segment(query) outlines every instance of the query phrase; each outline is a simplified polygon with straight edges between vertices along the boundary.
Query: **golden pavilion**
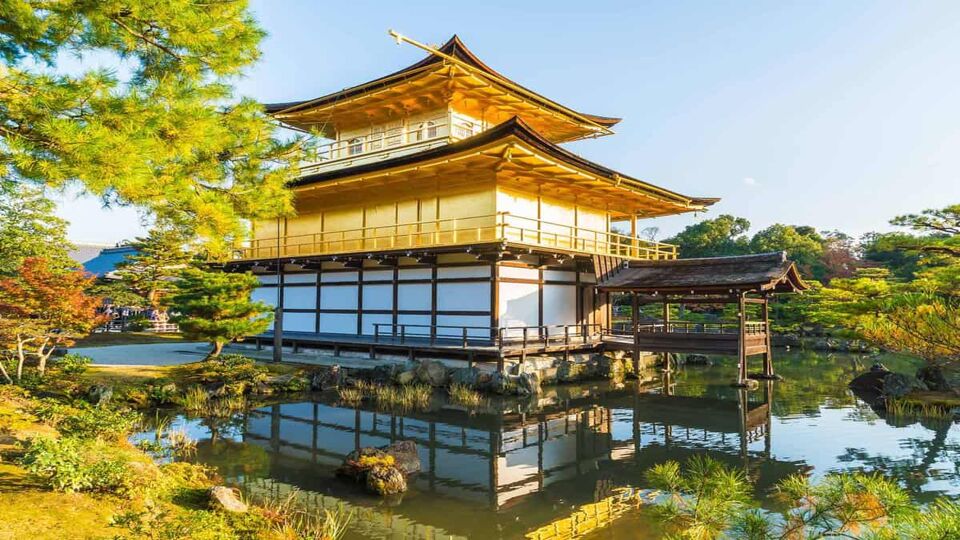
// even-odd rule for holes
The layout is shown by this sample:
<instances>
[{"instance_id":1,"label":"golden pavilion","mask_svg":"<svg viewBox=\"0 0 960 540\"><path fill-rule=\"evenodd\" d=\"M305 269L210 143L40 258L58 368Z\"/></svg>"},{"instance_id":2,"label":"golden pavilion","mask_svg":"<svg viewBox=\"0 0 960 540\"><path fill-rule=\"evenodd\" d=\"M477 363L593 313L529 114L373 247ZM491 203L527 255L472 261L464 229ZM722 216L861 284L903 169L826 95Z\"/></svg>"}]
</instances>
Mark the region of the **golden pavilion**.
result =
<instances>
[{"instance_id":1,"label":"golden pavilion","mask_svg":"<svg viewBox=\"0 0 960 540\"><path fill-rule=\"evenodd\" d=\"M524 359L526 355L597 350L614 328L606 280L618 277L616 290L637 293L625 285L633 265L669 268L678 256L675 246L639 238L638 220L704 210L719 200L681 194L583 158L560 146L565 143L609 134L620 119L580 112L525 88L486 65L455 36L439 47L430 47L393 33L396 38L427 50L426 58L384 77L323 96L300 101L265 105L268 113L285 126L317 135L329 141L308 151L294 183L296 216L254 224L251 241L238 250L232 266L262 274L256 297L270 303L281 302L283 341L294 346L360 351L372 357L383 354L458 356L472 361ZM732 298L803 287L783 257L762 263L775 270L729 287L724 282L710 290L669 290L700 296L721 292ZM647 281L644 295L657 295L656 280Z\"/></svg>"}]
</instances>

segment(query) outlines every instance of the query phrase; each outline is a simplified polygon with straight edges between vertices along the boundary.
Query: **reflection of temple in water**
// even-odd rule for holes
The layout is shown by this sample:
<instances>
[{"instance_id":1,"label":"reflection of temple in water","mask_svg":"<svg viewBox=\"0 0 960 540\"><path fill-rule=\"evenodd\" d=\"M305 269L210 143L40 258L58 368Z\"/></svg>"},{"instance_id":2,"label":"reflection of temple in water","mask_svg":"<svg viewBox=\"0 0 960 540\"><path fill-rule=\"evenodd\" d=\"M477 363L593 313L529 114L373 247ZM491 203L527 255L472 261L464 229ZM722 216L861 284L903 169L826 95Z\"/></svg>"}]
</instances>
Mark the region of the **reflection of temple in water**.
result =
<instances>
[{"instance_id":1,"label":"reflection of temple in water","mask_svg":"<svg viewBox=\"0 0 960 540\"><path fill-rule=\"evenodd\" d=\"M391 414L364 408L351 409L311 402L275 405L252 411L247 418L246 441L264 447L272 456L272 477L305 490L337 494L338 490L350 493L350 485L333 480L332 473L348 453L360 447L385 445L397 440L414 440L418 444L423 471L412 481L420 504L402 505L397 511L414 520L456 532L466 502L475 514L472 518L528 529L555 519L558 505L582 504L603 498L616 485L642 485L642 471L669 458L681 461L702 452L731 464L745 466L760 490L799 470L798 465L770 459L770 404L773 382L757 393L731 389L732 399L673 396L673 386L668 374L666 380L605 390L589 389L566 396L548 394L540 399L554 403L530 413L511 411L472 415L450 406L426 413ZM450 512L437 511L438 501L442 508L450 506ZM430 504L424 505L421 497L431 497Z\"/></svg>"}]
</instances>

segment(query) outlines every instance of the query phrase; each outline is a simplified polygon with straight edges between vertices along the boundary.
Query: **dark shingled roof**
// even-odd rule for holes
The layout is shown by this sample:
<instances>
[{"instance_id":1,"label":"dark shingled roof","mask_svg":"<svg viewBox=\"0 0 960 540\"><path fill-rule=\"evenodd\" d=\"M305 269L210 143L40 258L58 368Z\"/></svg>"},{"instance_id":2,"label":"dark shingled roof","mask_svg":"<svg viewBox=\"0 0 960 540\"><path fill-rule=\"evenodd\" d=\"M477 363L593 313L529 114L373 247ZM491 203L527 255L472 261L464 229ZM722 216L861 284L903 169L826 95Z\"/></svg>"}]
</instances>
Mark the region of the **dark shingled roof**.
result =
<instances>
[{"instance_id":1,"label":"dark shingled roof","mask_svg":"<svg viewBox=\"0 0 960 540\"><path fill-rule=\"evenodd\" d=\"M629 291L647 293L667 293L672 292L698 294L726 292L730 290L766 292L799 292L808 288L800 276L794 263L786 258L786 252L767 253L738 256L648 261L633 261L598 285L600 289Z\"/></svg>"},{"instance_id":2,"label":"dark shingled roof","mask_svg":"<svg viewBox=\"0 0 960 540\"><path fill-rule=\"evenodd\" d=\"M719 198L688 197L627 176L577 155L546 139L537 133L518 117L512 118L494 127L468 138L446 145L416 153L403 155L393 158L304 176L292 182L290 186L300 186L335 180L352 176L435 159L454 155L475 149L510 136L514 136L549 156L612 181L625 180L636 184L636 188L645 188L658 193L665 199L680 203L688 202L693 205L706 207L718 202Z\"/></svg>"},{"instance_id":3,"label":"dark shingled roof","mask_svg":"<svg viewBox=\"0 0 960 540\"><path fill-rule=\"evenodd\" d=\"M290 102L263 104L267 113L290 113L328 104L390 85L409 76L413 73L443 61L441 57L430 53L427 57L401 70L369 82L313 99ZM509 81L510 79L497 72L485 64L465 46L458 36L454 35L444 44L437 49L440 52L453 57L493 77ZM558 104L512 81L510 82L519 87L543 107L564 114L568 114ZM609 117L576 112L596 124L609 128L620 122L620 118Z\"/></svg>"}]
</instances>

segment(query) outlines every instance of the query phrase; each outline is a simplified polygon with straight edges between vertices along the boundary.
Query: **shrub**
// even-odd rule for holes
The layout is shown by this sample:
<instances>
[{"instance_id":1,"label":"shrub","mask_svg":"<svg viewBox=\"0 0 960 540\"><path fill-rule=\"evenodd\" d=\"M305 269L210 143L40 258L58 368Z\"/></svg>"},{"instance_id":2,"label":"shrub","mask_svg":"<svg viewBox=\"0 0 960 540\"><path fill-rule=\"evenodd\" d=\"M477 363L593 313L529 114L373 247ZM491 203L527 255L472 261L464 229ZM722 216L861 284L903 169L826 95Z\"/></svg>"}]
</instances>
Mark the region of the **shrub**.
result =
<instances>
[{"instance_id":1,"label":"shrub","mask_svg":"<svg viewBox=\"0 0 960 540\"><path fill-rule=\"evenodd\" d=\"M228 354L208 360L204 364L204 369L199 376L205 382L222 382L226 384L239 382L254 383L262 382L267 379L269 371L265 366L259 365L254 360L238 354Z\"/></svg>"},{"instance_id":2,"label":"shrub","mask_svg":"<svg viewBox=\"0 0 960 540\"><path fill-rule=\"evenodd\" d=\"M95 407L83 401L76 401L72 405L60 403L52 400L43 400L35 407L33 412L42 420L52 425L63 435L67 437L86 438L118 438L132 431L139 423L141 418L138 413L125 409L105 407Z\"/></svg>"},{"instance_id":3,"label":"shrub","mask_svg":"<svg viewBox=\"0 0 960 540\"><path fill-rule=\"evenodd\" d=\"M64 373L72 375L78 375L84 373L92 362L92 358L82 355L73 353L69 353L61 357L55 361L54 367Z\"/></svg>"},{"instance_id":4,"label":"shrub","mask_svg":"<svg viewBox=\"0 0 960 540\"><path fill-rule=\"evenodd\" d=\"M43 479L52 488L61 491L86 491L122 494L129 492L135 483L135 477L128 461L129 456L116 455L107 447L97 442L73 437L56 438L40 437L32 440L28 449L22 459L22 463L28 471Z\"/></svg>"}]
</instances>

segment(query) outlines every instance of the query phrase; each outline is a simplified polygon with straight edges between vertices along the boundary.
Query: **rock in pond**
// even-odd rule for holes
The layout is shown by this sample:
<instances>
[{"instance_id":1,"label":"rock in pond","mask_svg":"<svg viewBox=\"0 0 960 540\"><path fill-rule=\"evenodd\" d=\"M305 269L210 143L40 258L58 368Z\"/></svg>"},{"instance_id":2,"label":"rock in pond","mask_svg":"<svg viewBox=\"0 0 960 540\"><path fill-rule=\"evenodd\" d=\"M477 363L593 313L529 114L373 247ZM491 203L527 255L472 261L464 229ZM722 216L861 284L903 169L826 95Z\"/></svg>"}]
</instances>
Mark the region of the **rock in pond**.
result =
<instances>
[{"instance_id":1,"label":"rock in pond","mask_svg":"<svg viewBox=\"0 0 960 540\"><path fill-rule=\"evenodd\" d=\"M210 488L208 493L210 498L210 505L215 508L234 513L246 513L249 507L240 498L240 494L237 489L224 486L215 486Z\"/></svg>"},{"instance_id":2,"label":"rock in pond","mask_svg":"<svg viewBox=\"0 0 960 540\"><path fill-rule=\"evenodd\" d=\"M892 373L885 368L881 369L875 369L872 367L870 371L861 374L854 378L848 385L851 389L866 392L874 392L879 393L883 391L884 385L884 380Z\"/></svg>"},{"instance_id":3,"label":"rock in pond","mask_svg":"<svg viewBox=\"0 0 960 540\"><path fill-rule=\"evenodd\" d=\"M310 379L310 390L315 391L323 391L337 388L343 384L345 379L345 374L339 365L334 365L328 370L323 370L313 373Z\"/></svg>"},{"instance_id":4,"label":"rock in pond","mask_svg":"<svg viewBox=\"0 0 960 540\"><path fill-rule=\"evenodd\" d=\"M522 395L539 395L541 391L540 376L535 372L523 372L518 378L518 392Z\"/></svg>"},{"instance_id":5,"label":"rock in pond","mask_svg":"<svg viewBox=\"0 0 960 540\"><path fill-rule=\"evenodd\" d=\"M401 493L407 489L405 477L420 471L420 461L415 441L401 441L390 445L377 448L367 447L350 453L337 471L337 475L351 478L358 482L363 483L367 489L374 493L382 495L389 495Z\"/></svg>"},{"instance_id":6,"label":"rock in pond","mask_svg":"<svg viewBox=\"0 0 960 540\"><path fill-rule=\"evenodd\" d=\"M883 379L883 388L882 392L884 396L892 398L900 398L916 390L927 390L926 386L921 381L914 377L909 375L898 373L890 373Z\"/></svg>"},{"instance_id":7,"label":"rock in pond","mask_svg":"<svg viewBox=\"0 0 960 540\"><path fill-rule=\"evenodd\" d=\"M395 377L395 382L399 385L408 385L414 383L417 379L417 375L416 371L410 370L408 371L402 371L398 373Z\"/></svg>"},{"instance_id":8,"label":"rock in pond","mask_svg":"<svg viewBox=\"0 0 960 540\"><path fill-rule=\"evenodd\" d=\"M378 465L373 467L367 472L365 480L365 486L368 491L380 495L393 495L404 493L407 489L407 483L404 474L397 468L393 466Z\"/></svg>"}]
</instances>

